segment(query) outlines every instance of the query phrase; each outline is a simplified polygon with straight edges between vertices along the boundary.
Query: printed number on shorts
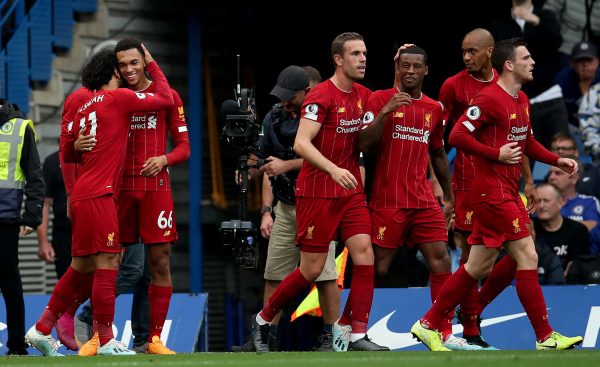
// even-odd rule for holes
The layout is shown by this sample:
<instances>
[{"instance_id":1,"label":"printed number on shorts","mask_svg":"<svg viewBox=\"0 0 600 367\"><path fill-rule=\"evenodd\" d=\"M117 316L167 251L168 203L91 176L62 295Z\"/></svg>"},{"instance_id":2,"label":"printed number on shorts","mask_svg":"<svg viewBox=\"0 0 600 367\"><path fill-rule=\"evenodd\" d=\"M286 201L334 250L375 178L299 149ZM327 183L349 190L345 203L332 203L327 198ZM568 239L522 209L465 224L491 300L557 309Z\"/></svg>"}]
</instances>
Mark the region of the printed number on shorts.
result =
<instances>
[{"instance_id":1,"label":"printed number on shorts","mask_svg":"<svg viewBox=\"0 0 600 367\"><path fill-rule=\"evenodd\" d=\"M168 218L164 217L165 212L164 210L160 212L160 213L157 220L157 224L160 229L164 229L168 227L171 228L173 223L172 218L173 211L169 211Z\"/></svg>"},{"instance_id":2,"label":"printed number on shorts","mask_svg":"<svg viewBox=\"0 0 600 367\"><path fill-rule=\"evenodd\" d=\"M96 111L94 111L88 114L87 119L90 123L90 130L88 134L96 135L97 123ZM81 129L85 128L86 118L86 117L82 117L80 120L79 124Z\"/></svg>"}]
</instances>

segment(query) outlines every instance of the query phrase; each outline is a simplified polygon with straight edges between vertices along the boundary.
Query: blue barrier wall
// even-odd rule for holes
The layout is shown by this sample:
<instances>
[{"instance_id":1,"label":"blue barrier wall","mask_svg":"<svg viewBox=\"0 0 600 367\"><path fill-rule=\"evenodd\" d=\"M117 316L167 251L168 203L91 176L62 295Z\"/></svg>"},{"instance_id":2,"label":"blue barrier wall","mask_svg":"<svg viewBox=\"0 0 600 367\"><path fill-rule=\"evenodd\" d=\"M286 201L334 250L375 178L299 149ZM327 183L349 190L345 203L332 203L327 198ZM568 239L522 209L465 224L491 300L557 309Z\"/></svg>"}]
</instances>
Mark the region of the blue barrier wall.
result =
<instances>
[{"instance_id":1,"label":"blue barrier wall","mask_svg":"<svg viewBox=\"0 0 600 367\"><path fill-rule=\"evenodd\" d=\"M368 334L377 344L385 345L395 350L427 350L424 346L413 338L409 331L414 322L424 315L431 305L429 288L409 288L407 289L376 289L370 316ZM543 288L550 322L556 331L569 336L580 335L584 337L583 348L599 348L598 335L600 328L600 286L548 286ZM535 349L535 335L527 317L519 301L514 287L509 287L491 304L483 311L482 334L489 343L498 348L512 350ZM459 336L462 332L462 326L454 324L453 331ZM343 300L347 297L347 289L343 294Z\"/></svg>"},{"instance_id":2,"label":"blue barrier wall","mask_svg":"<svg viewBox=\"0 0 600 367\"><path fill-rule=\"evenodd\" d=\"M162 332L161 339L167 346L177 352L208 351L207 308L207 293L194 295L182 294L173 294L171 301L168 315ZM113 330L116 339L131 347L133 340L131 329L130 315L132 295L127 294L117 297L115 307L116 312ZM29 295L25 297L26 315L26 330L37 321L48 302L50 295ZM0 296L0 345L0 354L4 355L7 351L5 346L7 337L4 300ZM62 353L73 354L62 346L58 349ZM34 348L29 348L30 354L40 355Z\"/></svg>"}]
</instances>

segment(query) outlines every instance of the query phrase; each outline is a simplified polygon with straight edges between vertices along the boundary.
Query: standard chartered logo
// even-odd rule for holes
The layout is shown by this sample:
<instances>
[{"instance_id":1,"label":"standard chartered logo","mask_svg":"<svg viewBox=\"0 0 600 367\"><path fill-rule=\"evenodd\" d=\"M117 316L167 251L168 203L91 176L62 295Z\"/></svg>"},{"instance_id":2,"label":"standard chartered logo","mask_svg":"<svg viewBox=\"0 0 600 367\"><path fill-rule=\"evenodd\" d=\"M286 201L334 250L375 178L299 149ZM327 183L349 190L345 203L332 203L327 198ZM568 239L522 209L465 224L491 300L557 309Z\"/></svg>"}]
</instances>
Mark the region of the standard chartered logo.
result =
<instances>
[{"instance_id":1,"label":"standard chartered logo","mask_svg":"<svg viewBox=\"0 0 600 367\"><path fill-rule=\"evenodd\" d=\"M430 134L429 130L414 128L416 127L408 127L401 125L396 125L392 134L392 138L396 139L419 142L426 144L428 144Z\"/></svg>"},{"instance_id":2,"label":"standard chartered logo","mask_svg":"<svg viewBox=\"0 0 600 367\"><path fill-rule=\"evenodd\" d=\"M339 125L336 129L337 134L338 133L354 133L359 131L360 129L360 125L363 121L361 119L357 119L349 120L342 119L340 120L339 121Z\"/></svg>"}]
</instances>

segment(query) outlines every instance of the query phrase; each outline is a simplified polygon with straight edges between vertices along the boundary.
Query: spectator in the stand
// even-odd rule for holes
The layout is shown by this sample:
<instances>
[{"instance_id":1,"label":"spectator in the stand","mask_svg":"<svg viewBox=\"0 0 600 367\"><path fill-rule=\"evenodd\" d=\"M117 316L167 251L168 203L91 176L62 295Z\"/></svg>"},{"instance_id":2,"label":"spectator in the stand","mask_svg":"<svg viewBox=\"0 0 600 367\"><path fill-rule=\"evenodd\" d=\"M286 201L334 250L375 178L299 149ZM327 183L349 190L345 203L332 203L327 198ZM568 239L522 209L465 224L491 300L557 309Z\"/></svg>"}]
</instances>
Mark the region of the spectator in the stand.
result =
<instances>
[{"instance_id":1,"label":"spectator in the stand","mask_svg":"<svg viewBox=\"0 0 600 367\"><path fill-rule=\"evenodd\" d=\"M536 211L537 216L533 221L536 235L536 249L540 258L542 251L538 247L544 247L552 250L559 257L561 267L564 272L571 261L578 256L588 254L590 250L590 243L587 228L582 224L576 221L566 218L561 215L561 208L564 204L564 200L558 188L549 183L542 183L536 187L537 199Z\"/></svg>"},{"instance_id":2,"label":"spectator in the stand","mask_svg":"<svg viewBox=\"0 0 600 367\"><path fill-rule=\"evenodd\" d=\"M578 172L579 176L576 187L576 191L580 194L593 196L600 200L600 168L592 162L588 163L582 163L580 169L583 169ZM579 159L579 152L576 141L571 135L563 133L557 133L552 138L551 147L551 151L562 157L572 156Z\"/></svg>"},{"instance_id":3,"label":"spectator in the stand","mask_svg":"<svg viewBox=\"0 0 600 367\"><path fill-rule=\"evenodd\" d=\"M567 272L566 279L568 284L600 284L600 255L585 255L577 258L572 262Z\"/></svg>"},{"instance_id":4,"label":"spectator in the stand","mask_svg":"<svg viewBox=\"0 0 600 367\"><path fill-rule=\"evenodd\" d=\"M573 179L570 179L568 174L563 174L551 166L549 176L549 183L557 187L565 201L561 209L561 215L565 217L579 222L587 227L590 240L590 253L598 253L600 248L600 243L598 234L600 231L598 224L600 221L600 205L598 201L595 197L579 194L576 189L576 182L579 178L579 174L576 171L573 175Z\"/></svg>"},{"instance_id":5,"label":"spectator in the stand","mask_svg":"<svg viewBox=\"0 0 600 367\"><path fill-rule=\"evenodd\" d=\"M600 2L593 0L546 0L543 8L553 11L556 15L560 24L560 29L563 40L563 42L559 50L561 55L561 62L564 66L568 65L569 53L574 45L578 42L584 40L588 40L594 42L598 45L598 40L600 37Z\"/></svg>"},{"instance_id":6,"label":"spectator in the stand","mask_svg":"<svg viewBox=\"0 0 600 367\"><path fill-rule=\"evenodd\" d=\"M587 153L591 155L592 159L597 162L600 161L600 87L600 83L593 85L583 97L579 109L579 120L583 144Z\"/></svg>"},{"instance_id":7,"label":"spectator in the stand","mask_svg":"<svg viewBox=\"0 0 600 367\"><path fill-rule=\"evenodd\" d=\"M547 148L550 147L551 137L558 132L568 132L568 120L567 113L560 87L556 83L554 79L560 68L558 49L562 42L558 20L556 16L552 11L534 7L531 0L513 0L511 14L494 22L490 29L496 41L519 37L524 39L531 54L535 61L534 80L524 85L522 89L530 99L530 117L535 138Z\"/></svg>"},{"instance_id":8,"label":"spectator in the stand","mask_svg":"<svg viewBox=\"0 0 600 367\"><path fill-rule=\"evenodd\" d=\"M44 161L43 166L43 172L46 189L43 210L43 216L42 223L37 227L38 243L38 256L41 260L54 263L58 280L66 272L71 262L71 225L70 221L67 217L67 197L64 183L59 161L58 150L48 156ZM50 207L52 207L54 216L52 222L52 241L48 241L48 231Z\"/></svg>"},{"instance_id":9,"label":"spectator in the stand","mask_svg":"<svg viewBox=\"0 0 600 367\"><path fill-rule=\"evenodd\" d=\"M540 285L562 285L566 283L564 272L560 259L557 256L551 249L543 245L536 244L535 245L538 258L538 280Z\"/></svg>"},{"instance_id":10,"label":"spectator in the stand","mask_svg":"<svg viewBox=\"0 0 600 367\"><path fill-rule=\"evenodd\" d=\"M589 42L584 41L576 44L571 51L570 66L562 68L556 77L556 80L561 88L569 119L569 123L574 127L579 127L580 125L578 114L580 105L581 105L583 96L589 91L590 87L600 81L600 76L599 61L596 46Z\"/></svg>"}]
</instances>

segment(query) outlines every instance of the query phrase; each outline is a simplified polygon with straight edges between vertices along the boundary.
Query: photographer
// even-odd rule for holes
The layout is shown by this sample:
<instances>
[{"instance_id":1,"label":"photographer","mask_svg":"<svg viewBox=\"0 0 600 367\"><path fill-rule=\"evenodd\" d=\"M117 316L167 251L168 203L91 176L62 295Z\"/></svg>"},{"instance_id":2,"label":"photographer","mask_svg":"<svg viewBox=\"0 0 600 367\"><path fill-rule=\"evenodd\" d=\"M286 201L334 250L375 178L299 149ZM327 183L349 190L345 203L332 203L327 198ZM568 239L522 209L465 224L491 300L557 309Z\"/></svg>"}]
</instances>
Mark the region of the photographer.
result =
<instances>
[{"instance_id":1,"label":"photographer","mask_svg":"<svg viewBox=\"0 0 600 367\"><path fill-rule=\"evenodd\" d=\"M292 149L298 127L300 109L306 95L321 79L319 72L311 67L288 66L280 73L276 85L270 93L280 99L280 103L274 105L263 121L264 135L260 138L256 155L259 159L259 165L264 160L265 164L259 168L263 174L261 222L260 229L262 236L269 239L269 244L264 277L265 285L263 301L266 303L282 280L297 267L300 259L300 249L296 245L296 234L295 183L298 172L303 162ZM338 277L335 262L335 245L330 244L327 262L321 275L317 280L320 305L322 306L324 326L316 350L323 351L332 351L332 325L337 319L340 306L340 293L336 283ZM278 315L271 326L269 336L269 350L278 350L277 333ZM248 343L240 347L234 347L232 351L252 351L252 344Z\"/></svg>"}]
</instances>

